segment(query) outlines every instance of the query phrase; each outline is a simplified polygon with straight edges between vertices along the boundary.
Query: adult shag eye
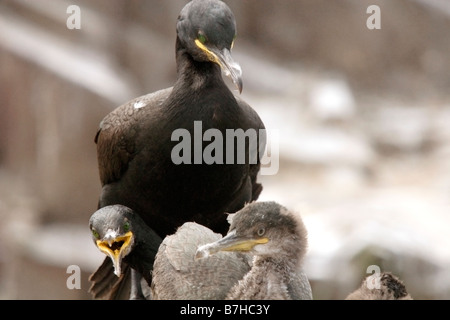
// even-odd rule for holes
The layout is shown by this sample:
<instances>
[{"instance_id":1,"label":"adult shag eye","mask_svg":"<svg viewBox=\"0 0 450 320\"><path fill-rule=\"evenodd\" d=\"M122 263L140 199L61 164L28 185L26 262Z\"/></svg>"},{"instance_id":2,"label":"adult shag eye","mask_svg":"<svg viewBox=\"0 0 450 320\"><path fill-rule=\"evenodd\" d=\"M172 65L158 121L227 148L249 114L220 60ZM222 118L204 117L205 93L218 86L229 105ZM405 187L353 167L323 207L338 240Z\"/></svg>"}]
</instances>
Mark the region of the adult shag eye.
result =
<instances>
[{"instance_id":1,"label":"adult shag eye","mask_svg":"<svg viewBox=\"0 0 450 320\"><path fill-rule=\"evenodd\" d=\"M207 39L205 35L201 33L199 33L197 39L201 42L199 43L205 44L207 40Z\"/></svg>"}]
</instances>

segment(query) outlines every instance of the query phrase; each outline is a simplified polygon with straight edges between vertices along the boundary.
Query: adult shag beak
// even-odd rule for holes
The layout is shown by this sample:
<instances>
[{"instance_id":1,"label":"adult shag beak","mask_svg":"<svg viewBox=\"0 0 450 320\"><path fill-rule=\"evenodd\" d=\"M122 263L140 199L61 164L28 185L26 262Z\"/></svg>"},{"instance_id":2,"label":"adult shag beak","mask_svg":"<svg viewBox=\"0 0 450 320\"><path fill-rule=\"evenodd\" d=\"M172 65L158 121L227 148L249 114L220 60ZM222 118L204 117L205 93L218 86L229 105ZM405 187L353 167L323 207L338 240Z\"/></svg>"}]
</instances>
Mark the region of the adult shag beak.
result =
<instances>
[{"instance_id":1,"label":"adult shag beak","mask_svg":"<svg viewBox=\"0 0 450 320\"><path fill-rule=\"evenodd\" d=\"M201 43L198 39L194 41L198 47L205 53L210 61L216 63L221 67L222 71L226 76L230 77L233 82L241 94L243 86L242 77L242 70L239 64L235 61L233 59L231 55L230 49L226 48L221 50L217 48L213 47L208 47Z\"/></svg>"},{"instance_id":2,"label":"adult shag beak","mask_svg":"<svg viewBox=\"0 0 450 320\"><path fill-rule=\"evenodd\" d=\"M108 231L103 239L97 240L96 243L97 247L105 254L110 257L113 263L114 268L114 272L119 278L121 274L121 266L123 258L131 252L132 246L134 242L134 234L130 231L122 235L117 234L116 230L108 230Z\"/></svg>"},{"instance_id":3,"label":"adult shag beak","mask_svg":"<svg viewBox=\"0 0 450 320\"><path fill-rule=\"evenodd\" d=\"M232 231L223 238L215 242L203 245L198 248L195 257L196 259L200 258L204 258L212 254L216 253L220 251L248 251L252 250L255 245L268 243L269 239L267 237L253 238L244 237L237 235L235 231Z\"/></svg>"}]
</instances>

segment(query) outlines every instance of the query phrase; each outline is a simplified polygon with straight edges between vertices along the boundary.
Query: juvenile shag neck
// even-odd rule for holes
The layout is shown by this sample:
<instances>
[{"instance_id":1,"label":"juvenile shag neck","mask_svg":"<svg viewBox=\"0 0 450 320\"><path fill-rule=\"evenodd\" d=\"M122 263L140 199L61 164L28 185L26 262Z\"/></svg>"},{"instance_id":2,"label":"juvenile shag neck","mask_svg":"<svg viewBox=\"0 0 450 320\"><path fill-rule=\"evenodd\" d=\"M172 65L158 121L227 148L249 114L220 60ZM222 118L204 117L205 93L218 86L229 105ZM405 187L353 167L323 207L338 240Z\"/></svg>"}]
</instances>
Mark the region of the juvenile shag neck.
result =
<instances>
[{"instance_id":1,"label":"juvenile shag neck","mask_svg":"<svg viewBox=\"0 0 450 320\"><path fill-rule=\"evenodd\" d=\"M255 257L252 269L246 274L244 278L231 289L227 297L228 300L267 299L267 297L276 300L288 300L292 299L288 291L289 283L293 277L296 271L296 265L295 261L291 261L287 262L281 259L275 259L268 257Z\"/></svg>"}]
</instances>

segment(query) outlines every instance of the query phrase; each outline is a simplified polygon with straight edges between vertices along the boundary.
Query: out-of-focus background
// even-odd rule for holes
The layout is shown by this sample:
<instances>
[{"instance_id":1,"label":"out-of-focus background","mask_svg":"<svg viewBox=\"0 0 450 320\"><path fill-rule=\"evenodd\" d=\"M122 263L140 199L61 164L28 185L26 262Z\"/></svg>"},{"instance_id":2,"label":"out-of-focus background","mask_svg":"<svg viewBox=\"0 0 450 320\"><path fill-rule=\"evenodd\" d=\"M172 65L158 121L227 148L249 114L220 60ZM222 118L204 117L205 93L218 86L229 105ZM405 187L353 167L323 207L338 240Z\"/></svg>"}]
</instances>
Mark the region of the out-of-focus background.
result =
<instances>
[{"instance_id":1,"label":"out-of-focus background","mask_svg":"<svg viewBox=\"0 0 450 320\"><path fill-rule=\"evenodd\" d=\"M301 213L309 232L309 251L304 263L316 299L342 299L360 284L362 278L376 270L393 272L402 278L412 296L418 299L450 299L450 3L445 0L284 0L227 0L236 17L239 34L232 53L243 69L244 88L242 97L259 112L268 129L279 134L279 144L273 144L273 152L279 151L280 158L278 174L259 177L265 187L259 200L275 200ZM96 207L100 190L94 138L99 123L106 114L130 98L173 85L175 78L174 46L176 17L186 1L94 0L3 0L0 4L0 299L90 299L88 277L105 258L93 245L88 228L88 219ZM80 7L81 29L68 29L66 23L73 12L66 13L70 4ZM380 7L380 29L369 29L366 24L372 13L366 13L370 4ZM80 289L66 287L72 265L79 266L81 273Z\"/></svg>"}]
</instances>

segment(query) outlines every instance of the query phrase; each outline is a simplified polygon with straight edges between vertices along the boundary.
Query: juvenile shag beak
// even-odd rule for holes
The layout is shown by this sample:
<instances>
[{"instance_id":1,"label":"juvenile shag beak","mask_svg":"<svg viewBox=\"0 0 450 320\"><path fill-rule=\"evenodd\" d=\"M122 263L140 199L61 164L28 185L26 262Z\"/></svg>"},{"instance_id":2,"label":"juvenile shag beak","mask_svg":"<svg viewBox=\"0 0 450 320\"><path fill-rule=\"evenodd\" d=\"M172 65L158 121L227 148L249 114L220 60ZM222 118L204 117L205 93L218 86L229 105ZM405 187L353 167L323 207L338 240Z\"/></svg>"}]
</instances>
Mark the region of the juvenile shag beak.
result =
<instances>
[{"instance_id":1,"label":"juvenile shag beak","mask_svg":"<svg viewBox=\"0 0 450 320\"><path fill-rule=\"evenodd\" d=\"M255 245L268 243L269 239L267 237L255 238L249 238L236 235L236 231L232 231L223 238L215 242L203 245L198 248L195 257L196 259L203 258L220 251L248 251L252 250Z\"/></svg>"},{"instance_id":2,"label":"juvenile shag beak","mask_svg":"<svg viewBox=\"0 0 450 320\"><path fill-rule=\"evenodd\" d=\"M241 94L243 86L242 77L242 70L240 66L237 62L233 60L230 50L227 47L221 50L217 48L213 47L208 47L201 43L198 39L194 41L198 47L205 53L210 61L216 63L221 67L222 71L226 76L230 77L233 82Z\"/></svg>"},{"instance_id":3,"label":"juvenile shag beak","mask_svg":"<svg viewBox=\"0 0 450 320\"><path fill-rule=\"evenodd\" d=\"M101 239L96 241L97 247L105 254L110 257L113 263L114 268L114 272L119 278L121 274L121 264L124 257L129 254L132 248L134 241L134 237L133 232L129 231L123 235L119 235L115 230L108 230L105 236Z\"/></svg>"}]
</instances>

